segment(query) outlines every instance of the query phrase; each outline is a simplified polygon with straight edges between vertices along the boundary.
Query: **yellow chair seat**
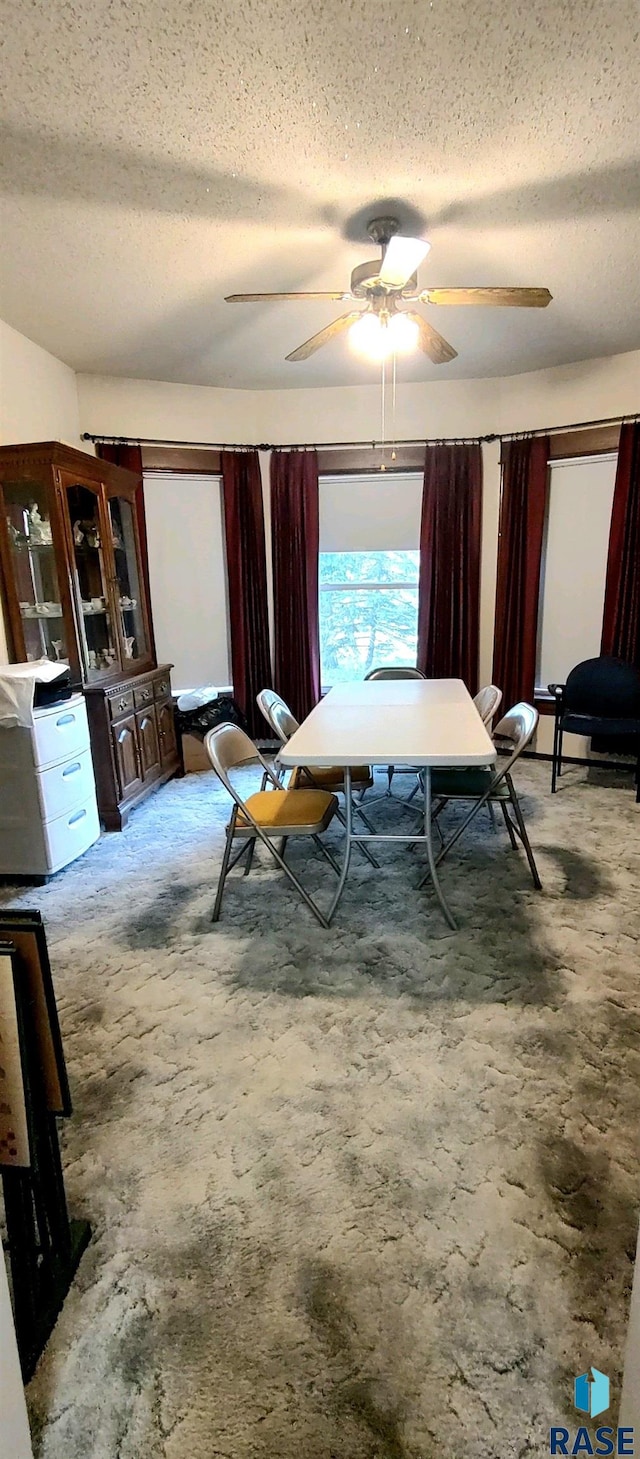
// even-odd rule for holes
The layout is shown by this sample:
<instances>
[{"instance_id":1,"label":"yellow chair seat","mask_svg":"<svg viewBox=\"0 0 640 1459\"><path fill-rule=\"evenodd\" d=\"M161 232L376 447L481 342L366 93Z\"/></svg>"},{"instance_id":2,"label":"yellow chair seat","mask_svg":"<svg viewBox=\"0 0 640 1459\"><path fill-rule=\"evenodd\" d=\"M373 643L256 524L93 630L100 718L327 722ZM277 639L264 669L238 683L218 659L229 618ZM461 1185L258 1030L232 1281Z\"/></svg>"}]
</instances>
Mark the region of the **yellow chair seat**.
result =
<instances>
[{"instance_id":1,"label":"yellow chair seat","mask_svg":"<svg viewBox=\"0 0 640 1459\"><path fill-rule=\"evenodd\" d=\"M291 788L308 785L310 776L315 784L325 789L342 789L344 782L344 768L337 766L317 766L315 767L295 767L291 774L290 784ZM367 788L374 783L369 766L353 766L351 770L352 785Z\"/></svg>"},{"instance_id":2,"label":"yellow chair seat","mask_svg":"<svg viewBox=\"0 0 640 1459\"><path fill-rule=\"evenodd\" d=\"M256 792L246 799L245 806L258 825L268 834L272 833L281 836L300 834L318 834L328 826L337 807L336 797L320 789L287 789ZM238 833L254 833L251 823L239 809L235 828Z\"/></svg>"}]
</instances>

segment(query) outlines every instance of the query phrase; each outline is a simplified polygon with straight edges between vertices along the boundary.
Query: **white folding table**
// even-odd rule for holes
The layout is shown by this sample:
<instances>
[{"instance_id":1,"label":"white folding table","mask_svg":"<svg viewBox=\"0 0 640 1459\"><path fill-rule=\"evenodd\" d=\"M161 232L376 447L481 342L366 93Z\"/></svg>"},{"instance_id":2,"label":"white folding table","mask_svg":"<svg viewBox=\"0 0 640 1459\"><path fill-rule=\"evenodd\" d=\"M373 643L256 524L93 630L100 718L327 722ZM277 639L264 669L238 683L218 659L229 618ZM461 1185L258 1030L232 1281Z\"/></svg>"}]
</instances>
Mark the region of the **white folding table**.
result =
<instances>
[{"instance_id":1,"label":"white folding table","mask_svg":"<svg viewBox=\"0 0 640 1459\"><path fill-rule=\"evenodd\" d=\"M423 843L426 847L431 881L448 923L455 930L456 924L437 877L432 836L431 805L431 767L465 767L493 765L497 751L462 680L455 679L435 680L372 680L337 686L328 693L279 752L279 762L285 767L337 765L344 768L346 838L343 865L329 914L330 922L341 897L348 873L353 843L372 840ZM416 766L424 771L424 806L421 831L408 835L353 832L351 770L355 765Z\"/></svg>"}]
</instances>

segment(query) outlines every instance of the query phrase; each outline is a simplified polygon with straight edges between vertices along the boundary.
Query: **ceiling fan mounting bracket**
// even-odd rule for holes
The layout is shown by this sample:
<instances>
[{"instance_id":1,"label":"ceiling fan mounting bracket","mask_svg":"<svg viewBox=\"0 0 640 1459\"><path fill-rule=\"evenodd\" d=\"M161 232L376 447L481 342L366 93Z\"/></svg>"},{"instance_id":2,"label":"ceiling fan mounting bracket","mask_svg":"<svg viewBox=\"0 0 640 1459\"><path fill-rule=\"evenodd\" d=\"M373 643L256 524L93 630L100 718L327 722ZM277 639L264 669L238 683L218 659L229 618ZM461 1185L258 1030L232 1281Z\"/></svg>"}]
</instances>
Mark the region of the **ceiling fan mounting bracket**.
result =
<instances>
[{"instance_id":1,"label":"ceiling fan mounting bracket","mask_svg":"<svg viewBox=\"0 0 640 1459\"><path fill-rule=\"evenodd\" d=\"M392 237L398 233L400 225L397 218L390 216L382 216L382 217L371 219L367 225L367 233L372 240L384 250L388 245Z\"/></svg>"}]
</instances>

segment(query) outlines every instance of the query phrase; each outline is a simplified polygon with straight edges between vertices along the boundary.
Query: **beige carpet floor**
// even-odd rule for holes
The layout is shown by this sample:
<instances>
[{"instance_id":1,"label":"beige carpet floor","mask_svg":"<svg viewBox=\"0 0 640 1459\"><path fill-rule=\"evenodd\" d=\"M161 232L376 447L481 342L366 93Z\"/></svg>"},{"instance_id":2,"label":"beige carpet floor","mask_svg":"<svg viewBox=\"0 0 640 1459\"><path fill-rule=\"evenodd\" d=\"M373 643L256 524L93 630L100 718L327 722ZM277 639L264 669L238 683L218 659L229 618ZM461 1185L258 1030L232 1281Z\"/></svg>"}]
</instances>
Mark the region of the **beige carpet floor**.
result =
<instances>
[{"instance_id":1,"label":"beige carpet floor","mask_svg":"<svg viewBox=\"0 0 640 1459\"><path fill-rule=\"evenodd\" d=\"M572 1377L592 1363L610 1375L617 1405L640 1192L640 815L627 777L608 785L569 769L560 794L550 798L548 766L528 762L518 778L545 889L535 894L524 859L482 818L446 866L446 887L463 929L449 932L429 892L416 892L420 855L387 849L378 875L357 864L334 929L324 933L261 858L250 879L233 878L219 927L208 922L228 807L211 774L175 782L138 810L124 834L106 838L43 890L2 894L3 901L40 906L46 920L75 1110L63 1137L69 1207L92 1220L94 1237L28 1394L38 1459L458 1459L512 1459L547 1453L549 1424L572 1421ZM320 897L328 898L334 875L320 859L291 855ZM381 824L398 815L391 806L377 812Z\"/></svg>"}]
</instances>

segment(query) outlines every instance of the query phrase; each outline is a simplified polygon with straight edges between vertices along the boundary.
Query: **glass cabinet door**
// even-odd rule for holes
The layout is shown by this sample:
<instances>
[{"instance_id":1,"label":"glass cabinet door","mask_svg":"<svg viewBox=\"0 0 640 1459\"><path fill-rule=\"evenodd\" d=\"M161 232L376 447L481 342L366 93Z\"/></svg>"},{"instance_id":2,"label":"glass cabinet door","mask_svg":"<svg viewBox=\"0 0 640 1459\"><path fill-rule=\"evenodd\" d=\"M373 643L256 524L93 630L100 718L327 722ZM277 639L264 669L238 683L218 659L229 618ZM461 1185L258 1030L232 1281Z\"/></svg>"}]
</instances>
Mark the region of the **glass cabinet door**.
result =
<instances>
[{"instance_id":1,"label":"glass cabinet door","mask_svg":"<svg viewBox=\"0 0 640 1459\"><path fill-rule=\"evenodd\" d=\"M125 660L139 660L147 657L149 649L143 605L137 553L134 507L128 499L116 496L108 498L108 506L115 570L115 583L117 599L121 620L121 630Z\"/></svg>"},{"instance_id":2,"label":"glass cabinet door","mask_svg":"<svg viewBox=\"0 0 640 1459\"><path fill-rule=\"evenodd\" d=\"M62 601L47 489L44 481L23 479L14 481L4 480L2 490L5 509L13 583L21 621L27 660L33 661L46 657L53 661L68 661L69 644Z\"/></svg>"},{"instance_id":3,"label":"glass cabinet door","mask_svg":"<svg viewBox=\"0 0 640 1459\"><path fill-rule=\"evenodd\" d=\"M64 481L75 562L81 644L86 678L90 681L119 666L119 649L117 633L112 618L109 585L108 555L102 537L99 488L82 483Z\"/></svg>"}]
</instances>

